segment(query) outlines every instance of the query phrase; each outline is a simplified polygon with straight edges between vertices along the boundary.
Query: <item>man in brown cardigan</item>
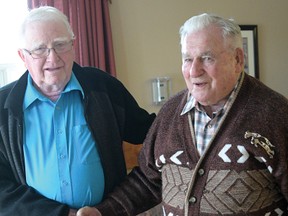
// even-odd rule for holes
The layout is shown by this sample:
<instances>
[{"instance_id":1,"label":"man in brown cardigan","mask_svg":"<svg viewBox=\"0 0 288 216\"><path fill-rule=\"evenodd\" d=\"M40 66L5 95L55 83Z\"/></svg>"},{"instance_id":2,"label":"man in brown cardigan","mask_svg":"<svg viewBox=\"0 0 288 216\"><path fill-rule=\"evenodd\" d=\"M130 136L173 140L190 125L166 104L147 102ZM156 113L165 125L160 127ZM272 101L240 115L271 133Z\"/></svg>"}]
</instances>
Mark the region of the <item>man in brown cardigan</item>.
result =
<instances>
[{"instance_id":1,"label":"man in brown cardigan","mask_svg":"<svg viewBox=\"0 0 288 216\"><path fill-rule=\"evenodd\" d=\"M288 167L287 163L288 155L288 100L266 86L258 80L244 72L244 55L240 27L232 21L214 15L202 14L186 21L180 30L182 59L182 72L187 85L187 89L179 93L168 101L162 108L149 131L139 156L139 166L134 169L126 180L101 204L97 206L98 215L135 215L159 203L162 203L163 215L169 216L228 215L232 216L249 215L288 215ZM95 208L85 208L83 212L95 212Z\"/></svg>"}]
</instances>

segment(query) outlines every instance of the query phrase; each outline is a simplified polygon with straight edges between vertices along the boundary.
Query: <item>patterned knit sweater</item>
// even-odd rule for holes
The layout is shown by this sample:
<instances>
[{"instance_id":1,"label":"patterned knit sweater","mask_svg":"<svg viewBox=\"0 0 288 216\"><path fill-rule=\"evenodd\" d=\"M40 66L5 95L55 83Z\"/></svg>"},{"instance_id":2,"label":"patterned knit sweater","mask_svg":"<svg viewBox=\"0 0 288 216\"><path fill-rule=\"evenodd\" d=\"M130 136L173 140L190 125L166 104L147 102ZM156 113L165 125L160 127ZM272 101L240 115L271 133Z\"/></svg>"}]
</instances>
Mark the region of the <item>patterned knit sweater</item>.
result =
<instances>
[{"instance_id":1,"label":"patterned knit sweater","mask_svg":"<svg viewBox=\"0 0 288 216\"><path fill-rule=\"evenodd\" d=\"M159 113L145 140L143 148L139 156L139 167L134 169L127 180L104 202L98 207L103 215L134 215L162 201L164 216L188 215L192 216L205 215L248 215L259 216L288 215L287 204L288 194L288 100L282 96L270 89L254 78L245 75L244 80L240 82L241 87L234 102L225 115L223 120L202 157L197 153L193 128L193 116L189 113L179 116L187 100L187 90L181 92L165 104Z\"/></svg>"}]
</instances>

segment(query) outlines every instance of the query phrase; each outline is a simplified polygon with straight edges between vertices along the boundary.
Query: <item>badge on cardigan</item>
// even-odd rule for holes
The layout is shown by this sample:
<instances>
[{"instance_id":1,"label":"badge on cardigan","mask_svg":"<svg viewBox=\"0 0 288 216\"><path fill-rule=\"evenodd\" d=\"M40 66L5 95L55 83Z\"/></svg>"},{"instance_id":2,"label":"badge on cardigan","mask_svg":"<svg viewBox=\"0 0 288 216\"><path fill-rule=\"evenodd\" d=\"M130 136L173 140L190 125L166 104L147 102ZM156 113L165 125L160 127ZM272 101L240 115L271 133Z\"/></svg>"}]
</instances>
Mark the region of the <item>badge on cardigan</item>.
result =
<instances>
[{"instance_id":1,"label":"badge on cardigan","mask_svg":"<svg viewBox=\"0 0 288 216\"><path fill-rule=\"evenodd\" d=\"M270 158L273 158L274 154L274 150L272 148L276 147L265 137L259 134L254 132L246 131L244 137L246 139L251 138L251 139L250 143L256 147L261 146L267 153Z\"/></svg>"}]
</instances>

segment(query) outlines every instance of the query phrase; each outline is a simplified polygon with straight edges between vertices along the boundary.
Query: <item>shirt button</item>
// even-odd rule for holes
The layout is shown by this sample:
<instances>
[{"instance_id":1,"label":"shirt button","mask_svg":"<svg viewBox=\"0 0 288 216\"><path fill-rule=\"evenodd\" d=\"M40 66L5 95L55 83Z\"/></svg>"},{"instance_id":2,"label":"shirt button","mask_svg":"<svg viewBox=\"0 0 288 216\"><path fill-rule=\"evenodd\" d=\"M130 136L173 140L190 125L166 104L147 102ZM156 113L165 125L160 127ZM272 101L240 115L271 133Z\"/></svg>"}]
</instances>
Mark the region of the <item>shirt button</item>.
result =
<instances>
[{"instance_id":1,"label":"shirt button","mask_svg":"<svg viewBox=\"0 0 288 216\"><path fill-rule=\"evenodd\" d=\"M63 179L62 184L65 186L69 185L68 184L68 182L64 180Z\"/></svg>"},{"instance_id":2,"label":"shirt button","mask_svg":"<svg viewBox=\"0 0 288 216\"><path fill-rule=\"evenodd\" d=\"M211 123L210 125L209 123L208 128L211 129L212 127Z\"/></svg>"},{"instance_id":3,"label":"shirt button","mask_svg":"<svg viewBox=\"0 0 288 216\"><path fill-rule=\"evenodd\" d=\"M189 202L194 203L196 203L197 200L196 197L192 196L189 200Z\"/></svg>"},{"instance_id":4,"label":"shirt button","mask_svg":"<svg viewBox=\"0 0 288 216\"><path fill-rule=\"evenodd\" d=\"M205 172L204 169L200 169L199 168L198 173L200 176L204 175Z\"/></svg>"},{"instance_id":5,"label":"shirt button","mask_svg":"<svg viewBox=\"0 0 288 216\"><path fill-rule=\"evenodd\" d=\"M61 159L64 159L65 157L64 153L63 155L62 153L60 156Z\"/></svg>"}]
</instances>

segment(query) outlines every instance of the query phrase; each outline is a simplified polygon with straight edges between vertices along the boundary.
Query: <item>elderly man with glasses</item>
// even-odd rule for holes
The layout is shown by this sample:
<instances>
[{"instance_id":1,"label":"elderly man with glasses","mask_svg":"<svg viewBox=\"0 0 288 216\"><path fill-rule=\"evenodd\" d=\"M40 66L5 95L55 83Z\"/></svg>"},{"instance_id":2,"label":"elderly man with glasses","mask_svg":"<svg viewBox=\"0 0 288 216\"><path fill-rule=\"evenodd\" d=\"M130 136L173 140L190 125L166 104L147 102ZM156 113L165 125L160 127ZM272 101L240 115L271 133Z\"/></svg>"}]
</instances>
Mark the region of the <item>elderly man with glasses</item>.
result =
<instances>
[{"instance_id":1,"label":"elderly man with glasses","mask_svg":"<svg viewBox=\"0 0 288 216\"><path fill-rule=\"evenodd\" d=\"M74 62L74 35L65 15L53 7L45 6L31 11L23 22L21 34L22 46L18 52L27 69L20 79L0 89L0 215L26 216L65 215L76 215L77 211L85 206L94 206L102 201L126 175L126 170L122 146L124 140L131 143L142 143L150 126L155 118L155 114L150 114L139 106L135 100L119 80L98 69L90 67L82 67Z\"/></svg>"}]
</instances>

